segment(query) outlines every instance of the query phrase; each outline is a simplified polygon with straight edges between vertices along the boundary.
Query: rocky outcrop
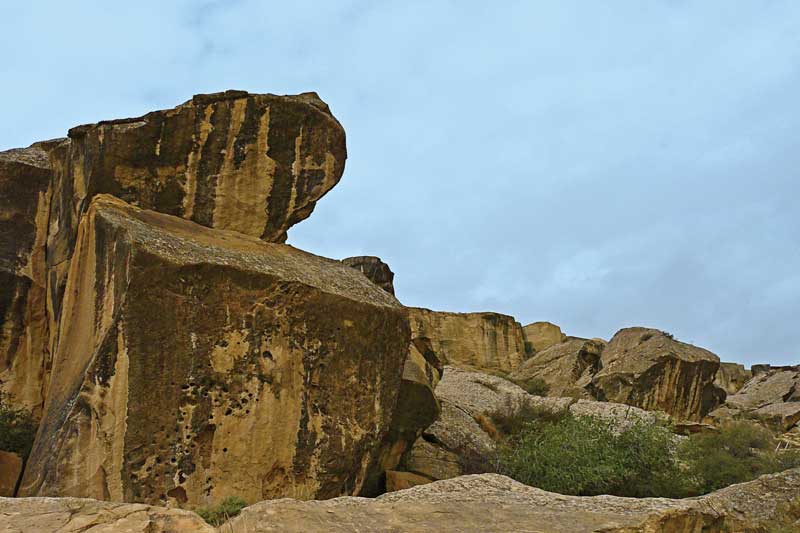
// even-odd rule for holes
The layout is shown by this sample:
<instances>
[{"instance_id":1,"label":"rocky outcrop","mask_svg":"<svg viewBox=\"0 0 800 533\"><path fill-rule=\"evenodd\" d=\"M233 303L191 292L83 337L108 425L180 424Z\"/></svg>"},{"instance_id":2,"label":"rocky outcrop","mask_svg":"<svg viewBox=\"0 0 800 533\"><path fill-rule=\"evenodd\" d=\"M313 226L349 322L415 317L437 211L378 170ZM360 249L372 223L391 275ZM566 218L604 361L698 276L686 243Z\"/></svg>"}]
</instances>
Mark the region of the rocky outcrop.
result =
<instances>
[{"instance_id":1,"label":"rocky outcrop","mask_svg":"<svg viewBox=\"0 0 800 533\"><path fill-rule=\"evenodd\" d=\"M150 506L142 504L118 503L76 498L0 498L0 533L56 532L61 533L200 533L215 533L215 529L206 523L197 515L189 511Z\"/></svg>"},{"instance_id":2,"label":"rocky outcrop","mask_svg":"<svg viewBox=\"0 0 800 533\"><path fill-rule=\"evenodd\" d=\"M413 337L427 342L442 364L492 374L507 374L516 369L525 358L524 339L521 326L510 316L494 313L456 313L438 312L420 308L408 308Z\"/></svg>"},{"instance_id":3,"label":"rocky outcrop","mask_svg":"<svg viewBox=\"0 0 800 533\"><path fill-rule=\"evenodd\" d=\"M786 431L800 423L800 366L784 366L786 367L761 368L737 393L727 397L725 404L709 414L709 419L718 422L726 419L743 417L759 419L782 431Z\"/></svg>"},{"instance_id":4,"label":"rocky outcrop","mask_svg":"<svg viewBox=\"0 0 800 533\"><path fill-rule=\"evenodd\" d=\"M21 475L22 471L23 462L21 457L14 453L0 450L0 497L10 497L14 496L17 483Z\"/></svg>"},{"instance_id":5,"label":"rocky outcrop","mask_svg":"<svg viewBox=\"0 0 800 533\"><path fill-rule=\"evenodd\" d=\"M648 410L662 410L678 419L700 420L725 400L725 392L713 383L719 367L719 358L707 350L674 340L671 336L658 330L638 327L623 329L616 333L604 350L600 359L601 368L593 377L589 390L597 400L628 404Z\"/></svg>"},{"instance_id":6,"label":"rocky outcrop","mask_svg":"<svg viewBox=\"0 0 800 533\"><path fill-rule=\"evenodd\" d=\"M393 283L394 275L389 266L378 257L370 256L356 256L343 259L342 262L347 265L360 271L374 283L394 296L395 293Z\"/></svg>"},{"instance_id":7,"label":"rocky outcrop","mask_svg":"<svg viewBox=\"0 0 800 533\"><path fill-rule=\"evenodd\" d=\"M549 322L534 322L523 327L525 340L533 351L538 352L565 341L567 337L562 332L560 327Z\"/></svg>"},{"instance_id":8,"label":"rocky outcrop","mask_svg":"<svg viewBox=\"0 0 800 533\"><path fill-rule=\"evenodd\" d=\"M748 370L742 364L734 363L722 362L715 378L714 384L723 389L728 395L732 395L738 392L744 385L748 381L752 378L752 372Z\"/></svg>"},{"instance_id":9,"label":"rocky outcrop","mask_svg":"<svg viewBox=\"0 0 800 533\"><path fill-rule=\"evenodd\" d=\"M491 532L528 531L534 532L567 531L571 533L691 533L698 532L719 533L731 531L750 533L773 531L791 531L800 526L800 501L796 498L800 490L800 470L793 470L727 488L700 498L677 500L658 498L635 499L610 496L579 497L559 495L523 485L503 476L492 474L465 476L423 485L387 494L375 499L341 498L325 501L301 502L286 500L262 502L244 509L240 515L218 529L222 533L245 531L252 533L275 531L287 532L356 530L364 533L391 531Z\"/></svg>"},{"instance_id":10,"label":"rocky outcrop","mask_svg":"<svg viewBox=\"0 0 800 533\"><path fill-rule=\"evenodd\" d=\"M579 398L591 398L587 388L591 382L594 374L600 369L600 357L606 344L600 339L591 340L571 338L569 340L555 344L536 352L532 357L528 359L515 371L510 374L510 379L518 383L523 383L536 379L544 381L548 386L548 396L569 396Z\"/></svg>"},{"instance_id":11,"label":"rocky outcrop","mask_svg":"<svg viewBox=\"0 0 800 533\"><path fill-rule=\"evenodd\" d=\"M111 196L97 195L82 220L69 271L53 374L44 416L21 486L20 495L56 495L151 503L171 501L190 506L206 504L234 494L250 501L286 496L326 498L359 492L377 458L393 417L410 342L406 313L394 298L348 266L280 244L270 244L244 234L210 229L186 220L132 207Z\"/></svg>"},{"instance_id":12,"label":"rocky outcrop","mask_svg":"<svg viewBox=\"0 0 800 533\"><path fill-rule=\"evenodd\" d=\"M38 418L43 402L49 362L47 354L48 338L48 323L45 312L46 279L45 266L45 247L50 196L50 167L47 154L39 145L28 148L0 152L0 391L10 395L13 405L32 411Z\"/></svg>"}]
</instances>

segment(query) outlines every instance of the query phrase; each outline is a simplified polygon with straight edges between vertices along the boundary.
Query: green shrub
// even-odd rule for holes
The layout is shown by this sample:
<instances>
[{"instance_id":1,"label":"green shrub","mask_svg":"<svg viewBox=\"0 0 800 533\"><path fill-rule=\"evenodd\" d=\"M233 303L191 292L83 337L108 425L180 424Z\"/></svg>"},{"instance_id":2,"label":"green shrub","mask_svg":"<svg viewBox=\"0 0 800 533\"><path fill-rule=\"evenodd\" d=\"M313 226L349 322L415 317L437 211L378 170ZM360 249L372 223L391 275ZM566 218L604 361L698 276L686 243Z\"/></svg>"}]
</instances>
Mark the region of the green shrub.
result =
<instances>
[{"instance_id":1,"label":"green shrub","mask_svg":"<svg viewBox=\"0 0 800 533\"><path fill-rule=\"evenodd\" d=\"M34 420L31 414L27 410L16 408L11 405L8 396L0 391L0 450L12 452L18 454L25 460L28 456L32 447L37 428Z\"/></svg>"},{"instance_id":2,"label":"green shrub","mask_svg":"<svg viewBox=\"0 0 800 533\"><path fill-rule=\"evenodd\" d=\"M800 466L800 453L793 451L776 452L776 441L770 431L755 423L746 421L734 421L720 427L719 432L694 434L682 444L679 450L679 455L691 473L699 493L707 493L732 484L748 481L762 475Z\"/></svg>"},{"instance_id":3,"label":"green shrub","mask_svg":"<svg viewBox=\"0 0 800 533\"><path fill-rule=\"evenodd\" d=\"M247 504L241 497L235 496L229 496L216 505L197 509L196 513L208 523L214 526L220 526L231 518L236 517Z\"/></svg>"},{"instance_id":4,"label":"green shrub","mask_svg":"<svg viewBox=\"0 0 800 533\"><path fill-rule=\"evenodd\" d=\"M523 404L521 408L515 409L509 402L506 407L490 415L491 420L496 428L502 435L510 437L518 435L530 425L540 423L554 423L559 421L570 414L568 410L556 411L542 407L529 404Z\"/></svg>"},{"instance_id":5,"label":"green shrub","mask_svg":"<svg viewBox=\"0 0 800 533\"><path fill-rule=\"evenodd\" d=\"M653 423L636 423L621 432L616 429L612 421L591 417L573 417L568 415L556 420L534 420L527 423L514 435L499 445L495 460L497 471L523 483L558 493L576 495L612 494L622 496L642 497L655 496L682 497L689 493L689 481L673 454L673 436L669 429Z\"/></svg>"},{"instance_id":6,"label":"green shrub","mask_svg":"<svg viewBox=\"0 0 800 533\"><path fill-rule=\"evenodd\" d=\"M535 377L522 381L523 380L514 382L531 395L538 396L545 396L548 394L550 387L548 383L541 378Z\"/></svg>"}]
</instances>

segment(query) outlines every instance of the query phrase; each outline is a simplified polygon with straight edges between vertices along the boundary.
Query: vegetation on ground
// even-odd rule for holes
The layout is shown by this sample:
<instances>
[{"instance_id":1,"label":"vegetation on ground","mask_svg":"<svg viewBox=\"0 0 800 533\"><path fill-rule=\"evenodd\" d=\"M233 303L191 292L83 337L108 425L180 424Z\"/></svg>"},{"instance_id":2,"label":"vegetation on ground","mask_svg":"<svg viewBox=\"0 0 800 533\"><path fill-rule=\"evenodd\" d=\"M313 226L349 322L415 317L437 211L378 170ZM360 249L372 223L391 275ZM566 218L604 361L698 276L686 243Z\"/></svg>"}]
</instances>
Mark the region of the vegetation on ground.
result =
<instances>
[{"instance_id":1,"label":"vegetation on ground","mask_svg":"<svg viewBox=\"0 0 800 533\"><path fill-rule=\"evenodd\" d=\"M24 409L14 407L11 403L9 396L0 391L0 450L16 453L24 459L28 457L32 447L37 427L31 413Z\"/></svg>"},{"instance_id":2,"label":"vegetation on ground","mask_svg":"<svg viewBox=\"0 0 800 533\"><path fill-rule=\"evenodd\" d=\"M196 513L208 523L214 526L220 526L230 519L238 515L247 504L241 497L235 496L229 496L216 505L197 509Z\"/></svg>"},{"instance_id":3,"label":"vegetation on ground","mask_svg":"<svg viewBox=\"0 0 800 533\"><path fill-rule=\"evenodd\" d=\"M525 380L519 380L514 382L528 393L535 396L547 396L550 388L549 384L544 379L536 377Z\"/></svg>"},{"instance_id":4,"label":"vegetation on ground","mask_svg":"<svg viewBox=\"0 0 800 533\"><path fill-rule=\"evenodd\" d=\"M513 416L497 416L492 419L504 437L498 442L497 451L485 470L504 474L523 483L557 493L573 495L591 495L606 494L634 497L665 497L678 498L704 494L732 484L751 480L761 475L800 466L800 452L776 451L776 439L767 429L750 422L735 422L722 426L717 432L696 434L681 440L663 423L640 421L621 429L611 420L588 416L574 417L567 412L555 413L528 408L521 410Z\"/></svg>"}]
</instances>

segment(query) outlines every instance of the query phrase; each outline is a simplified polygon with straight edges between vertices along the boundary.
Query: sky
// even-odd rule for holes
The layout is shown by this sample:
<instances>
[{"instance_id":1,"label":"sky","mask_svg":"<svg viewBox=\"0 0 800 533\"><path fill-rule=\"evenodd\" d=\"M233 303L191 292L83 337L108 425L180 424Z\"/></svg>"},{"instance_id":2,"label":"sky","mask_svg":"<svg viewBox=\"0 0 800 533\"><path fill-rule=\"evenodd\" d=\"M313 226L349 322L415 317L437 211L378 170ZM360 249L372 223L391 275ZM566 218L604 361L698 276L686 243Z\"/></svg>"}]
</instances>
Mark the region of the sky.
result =
<instances>
[{"instance_id":1,"label":"sky","mask_svg":"<svg viewBox=\"0 0 800 533\"><path fill-rule=\"evenodd\" d=\"M667 330L681 340L705 347L729 362L784 364L800 362L800 1L663 0L478 2L468 1L197 1L70 1L0 2L0 103L0 150L65 135L70 126L173 107L195 94L234 89L281 94L317 91L346 129L349 156L342 181L320 202L311 218L289 230L289 243L323 256L378 255L393 268L398 299L406 305L461 312L494 311L512 315L523 324L546 319L559 325L568 335L609 338L620 328L641 325Z\"/></svg>"}]
</instances>

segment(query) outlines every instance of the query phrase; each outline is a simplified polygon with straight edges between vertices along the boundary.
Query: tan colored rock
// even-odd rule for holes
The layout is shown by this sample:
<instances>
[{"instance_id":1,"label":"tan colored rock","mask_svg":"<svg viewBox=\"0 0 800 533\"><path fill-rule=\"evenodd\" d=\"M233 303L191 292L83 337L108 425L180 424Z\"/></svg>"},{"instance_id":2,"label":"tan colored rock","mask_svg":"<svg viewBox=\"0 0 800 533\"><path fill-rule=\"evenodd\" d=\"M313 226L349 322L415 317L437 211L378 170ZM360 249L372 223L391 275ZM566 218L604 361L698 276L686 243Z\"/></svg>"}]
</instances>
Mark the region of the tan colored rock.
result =
<instances>
[{"instance_id":1,"label":"tan colored rock","mask_svg":"<svg viewBox=\"0 0 800 533\"><path fill-rule=\"evenodd\" d=\"M433 480L423 476L408 472L392 471L386 471L386 492L392 492L407 489L416 486L431 483Z\"/></svg>"},{"instance_id":2,"label":"tan colored rock","mask_svg":"<svg viewBox=\"0 0 800 533\"><path fill-rule=\"evenodd\" d=\"M362 272L365 275L374 283L393 295L395 294L393 283L394 275L389 266L378 257L370 256L356 256L342 259L343 263Z\"/></svg>"},{"instance_id":3,"label":"tan colored rock","mask_svg":"<svg viewBox=\"0 0 800 533\"><path fill-rule=\"evenodd\" d=\"M13 497L15 492L16 486L22 472L23 462L21 457L14 453L0 450L0 497Z\"/></svg>"},{"instance_id":4,"label":"tan colored rock","mask_svg":"<svg viewBox=\"0 0 800 533\"><path fill-rule=\"evenodd\" d=\"M700 420L724 401L725 393L713 383L719 367L719 358L711 352L676 340L659 330L638 327L623 329L616 333L602 353L600 370L594 375L590 388L596 399L635 406L648 410L661 410L679 419Z\"/></svg>"},{"instance_id":5,"label":"tan colored rock","mask_svg":"<svg viewBox=\"0 0 800 533\"><path fill-rule=\"evenodd\" d=\"M565 341L567 337L562 332L560 327L549 322L536 322L526 325L523 329L525 341L529 343L531 347L535 352L539 352Z\"/></svg>"},{"instance_id":6,"label":"tan colored rock","mask_svg":"<svg viewBox=\"0 0 800 533\"><path fill-rule=\"evenodd\" d=\"M490 456L495 448L495 443L491 436L479 425L474 418L461 408L446 401L441 401L441 415L436 421L423 431L423 435L428 442L434 442L446 449L455 453L464 458L473 460Z\"/></svg>"},{"instance_id":7,"label":"tan colored rock","mask_svg":"<svg viewBox=\"0 0 800 533\"><path fill-rule=\"evenodd\" d=\"M715 378L714 384L725 390L728 395L736 394L743 386L746 382L752 378L752 372L748 370L742 364L734 363L722 362Z\"/></svg>"},{"instance_id":8,"label":"tan colored rock","mask_svg":"<svg viewBox=\"0 0 800 533\"><path fill-rule=\"evenodd\" d=\"M523 383L536 379L542 379L548 386L548 396L566 396L589 399L590 395L586 388L591 382L593 376L600 368L600 357L605 346L604 341L572 338L567 341L552 345L537 352L523 363L518 369L510 374L510 379L518 383Z\"/></svg>"},{"instance_id":9,"label":"tan colored rock","mask_svg":"<svg viewBox=\"0 0 800 533\"><path fill-rule=\"evenodd\" d=\"M657 498L625 498L610 496L579 497L559 495L523 485L503 476L492 474L463 476L386 494L376 499L340 498L324 501L301 502L289 500L265 501L244 509L240 515L218 529L221 533L248 532L358 531L362 533L393 531L433 531L451 533L467 531L496 532L643 533L698 533L795 531L800 525L800 470L796 469L727 488L703 497L680 500Z\"/></svg>"},{"instance_id":10,"label":"tan colored rock","mask_svg":"<svg viewBox=\"0 0 800 533\"><path fill-rule=\"evenodd\" d=\"M434 480L448 479L462 475L462 458L457 454L447 450L443 447L429 442L423 438L419 438L405 455L401 464L406 471L412 472Z\"/></svg>"},{"instance_id":11,"label":"tan colored rock","mask_svg":"<svg viewBox=\"0 0 800 533\"><path fill-rule=\"evenodd\" d=\"M197 515L189 511L137 504L107 502L88 499L68 498L0 498L0 533L37 533L41 532L76 533L214 533L215 529L206 523Z\"/></svg>"},{"instance_id":12,"label":"tan colored rock","mask_svg":"<svg viewBox=\"0 0 800 533\"><path fill-rule=\"evenodd\" d=\"M21 486L20 495L88 496L116 501L175 502L189 506L206 505L235 494L249 501L286 496L325 498L359 493L381 451L380 446L389 430L411 338L405 311L396 300L360 274L337 261L321 258L282 244L272 244L238 233L211 229L174 217L134 208L113 197L98 195L82 220L68 278L59 337L45 414Z\"/></svg>"},{"instance_id":13,"label":"tan colored rock","mask_svg":"<svg viewBox=\"0 0 800 533\"><path fill-rule=\"evenodd\" d=\"M0 390L10 396L14 406L30 410L35 417L39 416L43 405L49 365L48 346L49 335L45 304L46 296L45 248L50 195L51 172L47 153L38 145L27 148L0 152Z\"/></svg>"},{"instance_id":14,"label":"tan colored rock","mask_svg":"<svg viewBox=\"0 0 800 533\"><path fill-rule=\"evenodd\" d=\"M615 403L584 400L579 400L569 406L569 410L572 415L577 417L582 416L589 416L606 420L612 421L614 428L621 431L639 422L649 423L664 422L668 422L669 417L664 413L648 411L628 405Z\"/></svg>"},{"instance_id":15,"label":"tan colored rock","mask_svg":"<svg viewBox=\"0 0 800 533\"><path fill-rule=\"evenodd\" d=\"M432 349L443 364L480 372L507 374L516 369L525 358L524 339L521 326L512 317L495 313L456 313L438 312L420 308L408 308L413 338L428 339Z\"/></svg>"},{"instance_id":16,"label":"tan colored rock","mask_svg":"<svg viewBox=\"0 0 800 533\"><path fill-rule=\"evenodd\" d=\"M786 402L767 405L752 411L751 414L760 420L762 420L776 427L782 431L786 431L797 425L800 420L800 402Z\"/></svg>"},{"instance_id":17,"label":"tan colored rock","mask_svg":"<svg viewBox=\"0 0 800 533\"><path fill-rule=\"evenodd\" d=\"M800 366L796 367L784 367L759 373L746 383L737 393L730 396L726 399L726 404L731 407L746 410L752 410L772 404L781 403L792 400L793 396L796 396L796 401L800 401Z\"/></svg>"}]
</instances>

